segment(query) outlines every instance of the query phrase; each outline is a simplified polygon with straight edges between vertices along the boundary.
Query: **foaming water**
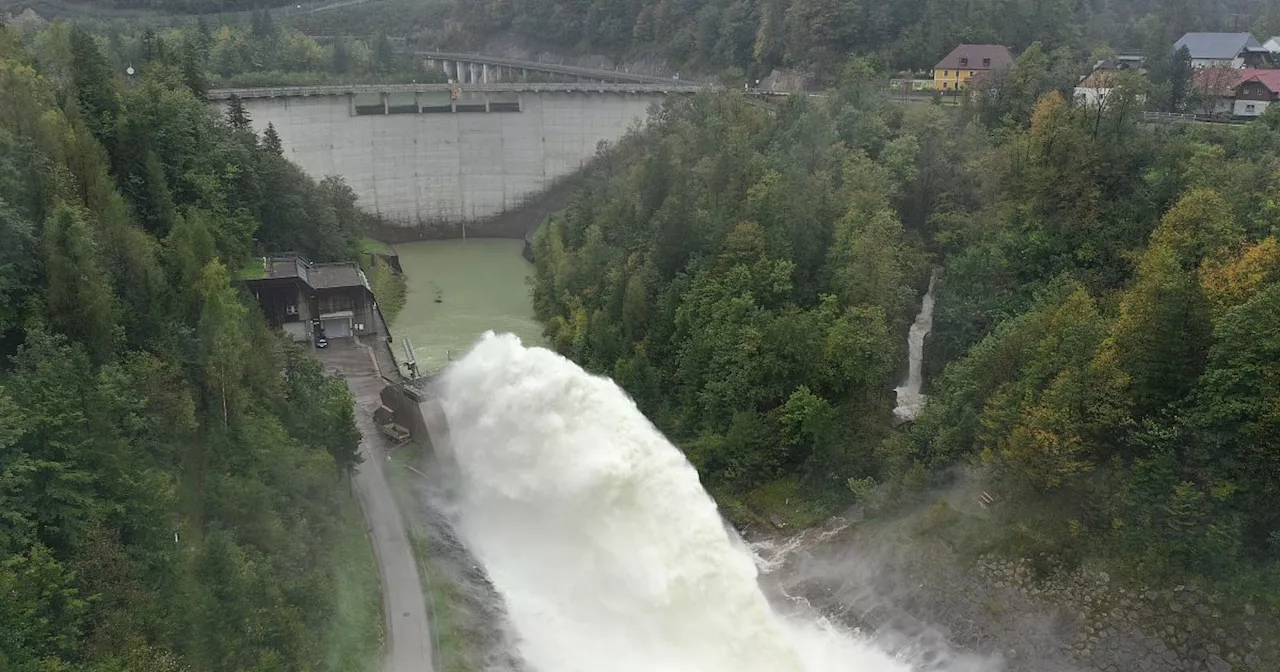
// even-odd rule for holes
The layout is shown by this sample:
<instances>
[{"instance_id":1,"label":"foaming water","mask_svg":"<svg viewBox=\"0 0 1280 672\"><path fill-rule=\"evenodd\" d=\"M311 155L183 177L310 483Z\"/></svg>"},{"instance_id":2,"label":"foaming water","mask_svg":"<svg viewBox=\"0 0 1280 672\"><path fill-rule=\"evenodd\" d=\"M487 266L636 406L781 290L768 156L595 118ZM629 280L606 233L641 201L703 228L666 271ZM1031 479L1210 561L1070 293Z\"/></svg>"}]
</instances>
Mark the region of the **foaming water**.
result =
<instances>
[{"instance_id":1,"label":"foaming water","mask_svg":"<svg viewBox=\"0 0 1280 672\"><path fill-rule=\"evenodd\" d=\"M458 524L463 537L504 599L510 620L520 638L519 653L531 668L542 672L905 672L912 669L820 618L793 619L774 613L756 582L757 570L751 552L730 537L690 463L648 421L613 381L588 375L576 365L545 349L523 347L516 336L488 334L461 360L449 368L439 382L458 469Z\"/></svg>"},{"instance_id":2,"label":"foaming water","mask_svg":"<svg viewBox=\"0 0 1280 672\"><path fill-rule=\"evenodd\" d=\"M915 420L921 413L926 401L925 395L921 394L922 382L923 347L925 339L932 330L933 314L935 302L934 291L939 272L936 268L931 274L928 289L922 300L921 309L916 319L909 329L908 338L908 374L904 383L895 389L897 401L894 413L899 419L908 421Z\"/></svg>"}]
</instances>

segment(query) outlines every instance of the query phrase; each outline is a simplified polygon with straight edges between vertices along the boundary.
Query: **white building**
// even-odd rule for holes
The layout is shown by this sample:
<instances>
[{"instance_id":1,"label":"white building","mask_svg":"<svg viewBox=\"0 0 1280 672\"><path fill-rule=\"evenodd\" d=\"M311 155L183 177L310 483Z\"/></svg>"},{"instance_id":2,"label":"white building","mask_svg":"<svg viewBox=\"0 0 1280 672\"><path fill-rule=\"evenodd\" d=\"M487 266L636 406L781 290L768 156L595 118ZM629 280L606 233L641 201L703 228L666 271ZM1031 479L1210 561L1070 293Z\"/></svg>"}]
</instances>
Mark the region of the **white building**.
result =
<instances>
[{"instance_id":1,"label":"white building","mask_svg":"<svg viewBox=\"0 0 1280 672\"><path fill-rule=\"evenodd\" d=\"M1074 90L1074 97L1077 103L1084 107L1099 107L1108 105L1112 94L1120 83L1121 73L1128 71L1141 72L1141 59L1118 58L1103 60L1096 63L1092 72L1081 80Z\"/></svg>"}]
</instances>

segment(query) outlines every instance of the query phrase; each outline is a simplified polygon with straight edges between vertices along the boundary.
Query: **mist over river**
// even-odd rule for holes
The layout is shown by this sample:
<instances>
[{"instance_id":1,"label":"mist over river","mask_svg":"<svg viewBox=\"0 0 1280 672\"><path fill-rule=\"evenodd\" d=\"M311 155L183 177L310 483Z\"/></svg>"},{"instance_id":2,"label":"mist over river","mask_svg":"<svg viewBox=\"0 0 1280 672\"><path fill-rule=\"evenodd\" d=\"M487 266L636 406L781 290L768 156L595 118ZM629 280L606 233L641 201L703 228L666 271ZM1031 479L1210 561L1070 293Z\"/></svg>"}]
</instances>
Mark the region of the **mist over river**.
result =
<instances>
[{"instance_id":1,"label":"mist over river","mask_svg":"<svg viewBox=\"0 0 1280 672\"><path fill-rule=\"evenodd\" d=\"M726 527L692 466L611 380L589 375L572 362L536 346L541 329L532 317L526 280L532 268L520 255L520 241L421 242L396 247L410 287L408 304L393 328L398 336L411 339L424 372L454 361L436 384L448 418L456 462L434 492L431 503L484 571L483 585L501 604L502 623L493 627L513 633L509 645L523 668L543 672L954 672L986 672L1002 669L998 662L955 653L945 641L929 640L918 647L855 631L827 618L802 598L767 598L761 586L756 556ZM779 587L779 576L764 581Z\"/></svg>"}]
</instances>

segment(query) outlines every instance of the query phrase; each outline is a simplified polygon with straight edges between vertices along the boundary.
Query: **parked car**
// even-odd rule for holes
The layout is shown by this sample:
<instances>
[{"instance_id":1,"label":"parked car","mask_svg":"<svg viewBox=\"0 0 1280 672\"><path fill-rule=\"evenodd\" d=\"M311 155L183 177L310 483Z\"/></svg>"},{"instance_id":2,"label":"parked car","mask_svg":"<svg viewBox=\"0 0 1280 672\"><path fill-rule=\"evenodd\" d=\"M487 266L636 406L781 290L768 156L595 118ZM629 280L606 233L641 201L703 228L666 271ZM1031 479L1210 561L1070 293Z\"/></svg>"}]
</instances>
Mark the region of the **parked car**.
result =
<instances>
[{"instance_id":1,"label":"parked car","mask_svg":"<svg viewBox=\"0 0 1280 672\"><path fill-rule=\"evenodd\" d=\"M323 333L318 333L315 338L315 346L318 348L326 348L328 345L328 341Z\"/></svg>"}]
</instances>

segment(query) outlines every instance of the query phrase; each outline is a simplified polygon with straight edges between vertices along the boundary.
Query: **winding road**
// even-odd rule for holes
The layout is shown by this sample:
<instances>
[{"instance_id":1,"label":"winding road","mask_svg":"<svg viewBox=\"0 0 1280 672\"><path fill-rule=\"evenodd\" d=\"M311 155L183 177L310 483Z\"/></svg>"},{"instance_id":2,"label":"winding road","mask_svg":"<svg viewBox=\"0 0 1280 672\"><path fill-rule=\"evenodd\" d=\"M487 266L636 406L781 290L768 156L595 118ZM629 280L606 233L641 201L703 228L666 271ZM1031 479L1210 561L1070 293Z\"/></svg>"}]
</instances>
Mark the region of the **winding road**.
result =
<instances>
[{"instance_id":1,"label":"winding road","mask_svg":"<svg viewBox=\"0 0 1280 672\"><path fill-rule=\"evenodd\" d=\"M406 526L395 501L385 474L386 439L378 432L371 414L381 403L379 393L385 384L374 362L371 351L346 339L334 339L328 348L314 351L327 368L343 375L355 398L357 426L362 435L360 450L364 459L354 478L380 574L386 637L384 669L388 672L433 672L432 642L426 602Z\"/></svg>"}]
</instances>

